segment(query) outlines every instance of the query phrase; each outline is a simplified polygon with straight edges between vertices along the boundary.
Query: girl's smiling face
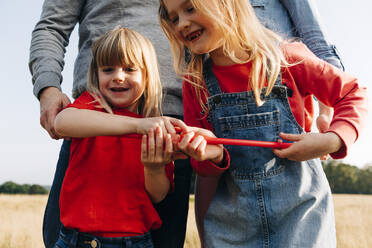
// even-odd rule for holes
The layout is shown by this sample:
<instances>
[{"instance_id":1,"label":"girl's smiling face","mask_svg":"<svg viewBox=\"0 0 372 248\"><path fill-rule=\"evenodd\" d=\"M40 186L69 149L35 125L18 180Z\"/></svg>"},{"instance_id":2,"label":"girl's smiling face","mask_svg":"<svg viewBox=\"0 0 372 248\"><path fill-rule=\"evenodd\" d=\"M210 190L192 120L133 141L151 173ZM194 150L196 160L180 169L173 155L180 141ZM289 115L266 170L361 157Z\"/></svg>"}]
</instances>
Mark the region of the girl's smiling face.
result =
<instances>
[{"instance_id":1,"label":"girl's smiling face","mask_svg":"<svg viewBox=\"0 0 372 248\"><path fill-rule=\"evenodd\" d=\"M208 17L199 11L195 9L190 0L162 0L167 10L170 25L176 37L195 54L202 54L216 52L220 55L222 51L223 37L221 29Z\"/></svg>"},{"instance_id":2,"label":"girl's smiling face","mask_svg":"<svg viewBox=\"0 0 372 248\"><path fill-rule=\"evenodd\" d=\"M141 69L134 66L103 66L98 68L99 89L102 95L109 104L114 108L124 108L132 112L138 113L138 101L144 92L145 86Z\"/></svg>"}]
</instances>

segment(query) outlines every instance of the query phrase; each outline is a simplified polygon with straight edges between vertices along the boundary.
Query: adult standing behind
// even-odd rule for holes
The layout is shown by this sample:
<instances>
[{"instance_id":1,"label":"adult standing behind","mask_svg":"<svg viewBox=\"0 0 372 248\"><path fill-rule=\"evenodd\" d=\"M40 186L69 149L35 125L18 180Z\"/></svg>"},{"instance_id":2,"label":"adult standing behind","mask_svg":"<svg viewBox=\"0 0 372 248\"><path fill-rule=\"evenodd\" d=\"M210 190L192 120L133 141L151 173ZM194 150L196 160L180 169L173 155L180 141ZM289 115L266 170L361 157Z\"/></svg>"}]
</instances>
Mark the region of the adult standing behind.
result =
<instances>
[{"instance_id":1,"label":"adult standing behind","mask_svg":"<svg viewBox=\"0 0 372 248\"><path fill-rule=\"evenodd\" d=\"M54 129L54 120L57 113L71 101L61 90L62 77L61 72L63 70L65 49L69 43L69 38L75 26L79 23L79 51L75 61L73 80L73 98L77 98L85 89L87 80L87 73L91 57L91 43L100 36L116 26L126 27L138 31L149 39L153 44L158 55L163 86L165 93L163 105L163 111L165 115L183 119L181 82L177 80L171 64L169 45L159 26L157 19L158 0L152 0L143 1L135 0L45 0L43 6L40 20L36 25L32 35L29 65L32 76L32 80L34 87L34 94L40 101L40 123L53 139L60 139ZM152 234L155 246L165 248L183 247L186 227L191 170L187 160L177 160L175 168L175 191L164 200L155 206L163 222L162 228ZM61 224L59 212L59 199L61 187L69 159L70 149L70 142L64 140L61 149L53 182L45 212L43 226L43 237L46 248L53 247L57 239Z\"/></svg>"},{"instance_id":2,"label":"adult standing behind","mask_svg":"<svg viewBox=\"0 0 372 248\"><path fill-rule=\"evenodd\" d=\"M280 34L285 38L299 38L316 56L341 69L344 70L344 67L338 54L335 46L328 41L325 33L320 24L318 11L313 0L250 0L251 3L259 20L268 28ZM317 119L317 126L320 132L327 130L333 113L332 109L319 102L319 115ZM308 106L309 115L307 117L310 124L312 121L312 101L310 96L306 102ZM310 132L311 125L306 127L306 131Z\"/></svg>"},{"instance_id":3,"label":"adult standing behind","mask_svg":"<svg viewBox=\"0 0 372 248\"><path fill-rule=\"evenodd\" d=\"M285 39L298 38L318 57L343 70L344 68L341 60L334 45L328 41L319 21L319 17L317 9L313 0L250 0L251 4L254 8L256 14L260 21L268 28L282 35ZM197 177L195 192L200 197L194 197L202 201L195 200L195 210L196 218L199 234L203 245L203 233L201 221L203 220L211 199L214 196L209 192L213 192L216 185L216 178ZM332 118L333 110L319 102L319 115L317 119L317 126L320 132L327 130ZM311 129L313 116L312 103L312 97L308 97L305 102L307 105L305 131L309 132ZM203 187L203 191L199 190Z\"/></svg>"}]
</instances>

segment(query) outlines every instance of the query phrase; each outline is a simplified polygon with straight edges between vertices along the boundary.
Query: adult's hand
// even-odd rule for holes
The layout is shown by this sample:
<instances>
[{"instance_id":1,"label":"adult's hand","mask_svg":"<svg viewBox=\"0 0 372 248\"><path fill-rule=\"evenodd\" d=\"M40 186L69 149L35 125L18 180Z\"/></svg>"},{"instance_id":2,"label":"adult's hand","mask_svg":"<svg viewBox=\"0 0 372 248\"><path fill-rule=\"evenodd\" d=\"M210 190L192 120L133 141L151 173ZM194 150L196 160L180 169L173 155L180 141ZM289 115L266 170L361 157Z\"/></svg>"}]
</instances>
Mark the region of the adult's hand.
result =
<instances>
[{"instance_id":1,"label":"adult's hand","mask_svg":"<svg viewBox=\"0 0 372 248\"><path fill-rule=\"evenodd\" d=\"M40 95L40 123L43 128L47 131L51 138L56 139L60 139L61 137L57 135L54 129L54 122L57 114L66 106L71 103L71 102L67 95L63 93L55 87L48 87L43 89Z\"/></svg>"}]
</instances>

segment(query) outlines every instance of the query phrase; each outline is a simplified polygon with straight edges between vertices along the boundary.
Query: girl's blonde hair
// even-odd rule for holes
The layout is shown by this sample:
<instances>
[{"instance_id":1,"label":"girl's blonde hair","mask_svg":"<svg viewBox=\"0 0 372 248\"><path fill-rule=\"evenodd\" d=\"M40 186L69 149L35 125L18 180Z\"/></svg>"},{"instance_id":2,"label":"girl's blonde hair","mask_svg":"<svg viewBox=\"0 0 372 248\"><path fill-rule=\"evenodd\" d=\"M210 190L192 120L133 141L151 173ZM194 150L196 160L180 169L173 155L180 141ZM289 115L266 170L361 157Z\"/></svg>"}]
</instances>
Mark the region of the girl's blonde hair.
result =
<instances>
[{"instance_id":1,"label":"girl's blonde hair","mask_svg":"<svg viewBox=\"0 0 372 248\"><path fill-rule=\"evenodd\" d=\"M96 99L103 108L112 113L112 109L102 95L99 89L98 68L104 66L119 66L123 65L130 66L140 67L145 85L145 89L143 94L138 101L138 111L142 116L147 117L157 116L161 115L162 88L158 68L155 50L149 40L137 32L126 28L121 28L117 27L103 35L96 41L92 44L92 57L88 73L87 89Z\"/></svg>"},{"instance_id":2,"label":"girl's blonde hair","mask_svg":"<svg viewBox=\"0 0 372 248\"><path fill-rule=\"evenodd\" d=\"M218 25L224 35L223 52L227 56L233 61L240 64L250 62L252 62L252 67L249 83L254 93L255 99L258 106L262 105L261 92L267 79L267 85L266 96L270 93L280 72L281 65L288 65L283 55L279 46L282 41L281 37L263 26L259 21L255 14L254 10L248 0L189 0L195 9L209 18ZM185 51L185 47L182 42L177 39L173 31L172 24L170 20L165 6L163 0L160 0L160 4L158 13L161 26L170 43L174 59L174 67L178 75L184 76L186 80L194 85L199 102L205 112L209 110L202 101L201 94L208 95L203 81L203 55L191 53L190 61L186 66L184 61ZM246 52L249 56L247 60L239 59L235 53L237 50Z\"/></svg>"}]
</instances>

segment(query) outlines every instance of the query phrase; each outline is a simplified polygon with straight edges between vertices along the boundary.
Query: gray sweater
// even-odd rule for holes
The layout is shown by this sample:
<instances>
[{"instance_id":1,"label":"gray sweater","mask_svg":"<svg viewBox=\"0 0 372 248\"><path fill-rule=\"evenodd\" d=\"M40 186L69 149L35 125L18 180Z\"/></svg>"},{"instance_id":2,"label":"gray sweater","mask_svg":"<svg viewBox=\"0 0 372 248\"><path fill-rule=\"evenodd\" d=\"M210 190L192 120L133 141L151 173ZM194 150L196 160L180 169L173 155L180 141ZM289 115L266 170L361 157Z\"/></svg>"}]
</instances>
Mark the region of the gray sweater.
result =
<instances>
[{"instance_id":1,"label":"gray sweater","mask_svg":"<svg viewBox=\"0 0 372 248\"><path fill-rule=\"evenodd\" d=\"M45 0L40 19L33 30L30 51L29 67L32 75L35 97L44 87L53 86L61 89L62 78L61 71L63 70L65 49L69 43L69 37L76 24L79 23L79 51L74 64L73 87L72 95L75 99L84 91L87 80L87 73L91 57L91 46L93 41L109 30L117 26L127 27L139 32L148 38L153 44L157 52L163 86L165 93L163 111L164 115L183 115L182 104L182 85L181 80L177 78L172 67L172 58L168 42L159 25L157 16L158 0Z\"/></svg>"}]
</instances>

